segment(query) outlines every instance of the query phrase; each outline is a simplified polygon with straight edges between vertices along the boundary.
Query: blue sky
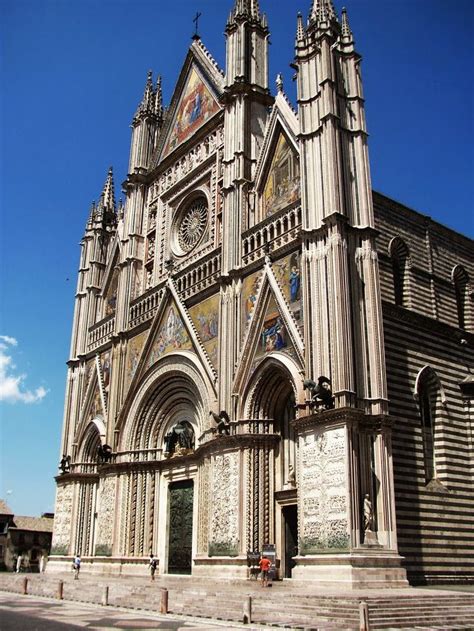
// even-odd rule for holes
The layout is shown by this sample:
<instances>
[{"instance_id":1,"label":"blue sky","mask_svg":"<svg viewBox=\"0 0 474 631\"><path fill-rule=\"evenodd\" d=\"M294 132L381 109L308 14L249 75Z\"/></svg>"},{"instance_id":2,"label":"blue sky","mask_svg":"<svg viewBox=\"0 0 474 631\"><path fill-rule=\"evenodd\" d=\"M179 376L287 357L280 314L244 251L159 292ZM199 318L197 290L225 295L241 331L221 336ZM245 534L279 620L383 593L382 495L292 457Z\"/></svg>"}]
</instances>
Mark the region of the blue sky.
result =
<instances>
[{"instance_id":1,"label":"blue sky","mask_svg":"<svg viewBox=\"0 0 474 631\"><path fill-rule=\"evenodd\" d=\"M54 509L54 478L58 463L66 373L80 242L92 200L100 195L109 165L114 165L117 192L127 173L131 118L141 97L148 69L162 74L165 102L169 102L193 32L192 18L198 9L202 14L199 28L203 41L222 67L225 49L223 30L233 0L133 0L0 0L1 86L0 184L1 188L0 269L0 494L17 514L37 514ZM474 3L470 0L345 0L358 51L362 54L373 188L465 234L473 236L473 131ZM283 73L287 92L294 101L291 64L298 9L307 15L310 0L261 0L261 8L267 12L271 33L271 85L278 71ZM339 12L343 2L335 2Z\"/></svg>"}]
</instances>

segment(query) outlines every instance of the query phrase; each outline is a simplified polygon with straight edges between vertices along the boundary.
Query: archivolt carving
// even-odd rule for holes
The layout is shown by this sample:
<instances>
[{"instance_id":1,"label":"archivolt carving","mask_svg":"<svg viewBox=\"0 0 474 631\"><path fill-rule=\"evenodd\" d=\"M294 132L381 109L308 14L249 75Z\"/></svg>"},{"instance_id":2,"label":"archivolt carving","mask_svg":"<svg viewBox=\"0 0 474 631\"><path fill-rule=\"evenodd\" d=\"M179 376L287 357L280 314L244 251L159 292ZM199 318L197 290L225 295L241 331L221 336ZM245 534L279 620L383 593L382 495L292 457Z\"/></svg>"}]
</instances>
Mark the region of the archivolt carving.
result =
<instances>
[{"instance_id":1,"label":"archivolt carving","mask_svg":"<svg viewBox=\"0 0 474 631\"><path fill-rule=\"evenodd\" d=\"M183 351L163 358L146 374L133 402L120 440L120 450L127 450L145 448L153 448L161 446L166 428L177 415L183 416L183 409L193 410L193 418L188 419L195 427L198 437L209 425L209 409L216 409L216 394L212 384L206 379L201 366L193 353Z\"/></svg>"},{"instance_id":2,"label":"archivolt carving","mask_svg":"<svg viewBox=\"0 0 474 631\"><path fill-rule=\"evenodd\" d=\"M252 418L253 412L251 411L255 408L256 400L256 396L259 391L263 379L268 370L275 370L282 371L287 375L293 390L296 402L304 402L305 396L300 372L298 367L294 361L287 355L281 352L273 352L262 361L243 394L242 400L243 400L242 408L243 408L242 418Z\"/></svg>"}]
</instances>

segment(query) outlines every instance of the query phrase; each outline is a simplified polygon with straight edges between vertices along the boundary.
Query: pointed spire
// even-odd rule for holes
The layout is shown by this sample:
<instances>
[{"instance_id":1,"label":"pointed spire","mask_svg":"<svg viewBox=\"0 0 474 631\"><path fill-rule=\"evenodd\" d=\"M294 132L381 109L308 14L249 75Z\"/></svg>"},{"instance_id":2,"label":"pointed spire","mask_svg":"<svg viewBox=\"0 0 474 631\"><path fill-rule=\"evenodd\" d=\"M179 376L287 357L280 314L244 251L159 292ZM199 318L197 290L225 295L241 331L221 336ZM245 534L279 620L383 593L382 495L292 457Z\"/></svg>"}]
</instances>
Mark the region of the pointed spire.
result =
<instances>
[{"instance_id":1,"label":"pointed spire","mask_svg":"<svg viewBox=\"0 0 474 631\"><path fill-rule=\"evenodd\" d=\"M242 16L246 16L250 17L253 21L261 21L266 18L261 14L259 4L259 0L236 0L234 8L229 17L227 24L229 25L234 22L236 17Z\"/></svg>"},{"instance_id":2,"label":"pointed spire","mask_svg":"<svg viewBox=\"0 0 474 631\"><path fill-rule=\"evenodd\" d=\"M346 9L345 6L342 10L341 27L341 37L343 45L351 45L354 43L353 34L350 27Z\"/></svg>"},{"instance_id":3,"label":"pointed spire","mask_svg":"<svg viewBox=\"0 0 474 631\"><path fill-rule=\"evenodd\" d=\"M255 20L259 20L260 19L260 15L259 0L251 0L251 15Z\"/></svg>"},{"instance_id":4,"label":"pointed spire","mask_svg":"<svg viewBox=\"0 0 474 631\"><path fill-rule=\"evenodd\" d=\"M162 84L162 80L160 75L158 75L156 83L155 101L154 112L158 117L162 118L163 114L163 107Z\"/></svg>"},{"instance_id":5,"label":"pointed spire","mask_svg":"<svg viewBox=\"0 0 474 631\"><path fill-rule=\"evenodd\" d=\"M309 17L309 26L324 29L330 26L338 25L338 19L333 4L332 0L313 0L313 3Z\"/></svg>"},{"instance_id":6,"label":"pointed spire","mask_svg":"<svg viewBox=\"0 0 474 631\"><path fill-rule=\"evenodd\" d=\"M115 200L114 187L113 174L113 170L112 165L109 169L108 173L102 194L101 199L106 210L115 212L116 203Z\"/></svg>"},{"instance_id":7,"label":"pointed spire","mask_svg":"<svg viewBox=\"0 0 474 631\"><path fill-rule=\"evenodd\" d=\"M301 12L298 12L297 19L297 32L296 37L297 41L300 41L304 39L304 29L303 18Z\"/></svg>"},{"instance_id":8,"label":"pointed spire","mask_svg":"<svg viewBox=\"0 0 474 631\"><path fill-rule=\"evenodd\" d=\"M147 73L147 79L145 88L143 100L142 102L145 110L151 109L154 94L153 87L153 74L151 70Z\"/></svg>"},{"instance_id":9,"label":"pointed spire","mask_svg":"<svg viewBox=\"0 0 474 631\"><path fill-rule=\"evenodd\" d=\"M147 78L144 91L143 97L136 111L134 119L135 119L141 114L150 112L154 112L155 108L155 92L153 86L152 70L147 72Z\"/></svg>"},{"instance_id":10,"label":"pointed spire","mask_svg":"<svg viewBox=\"0 0 474 631\"><path fill-rule=\"evenodd\" d=\"M97 205L93 204L93 210L91 213L91 219L95 222L100 222L103 229L108 225L116 224L116 216L115 212L116 208L114 189L113 172L112 166L110 167L108 173L100 199Z\"/></svg>"}]
</instances>

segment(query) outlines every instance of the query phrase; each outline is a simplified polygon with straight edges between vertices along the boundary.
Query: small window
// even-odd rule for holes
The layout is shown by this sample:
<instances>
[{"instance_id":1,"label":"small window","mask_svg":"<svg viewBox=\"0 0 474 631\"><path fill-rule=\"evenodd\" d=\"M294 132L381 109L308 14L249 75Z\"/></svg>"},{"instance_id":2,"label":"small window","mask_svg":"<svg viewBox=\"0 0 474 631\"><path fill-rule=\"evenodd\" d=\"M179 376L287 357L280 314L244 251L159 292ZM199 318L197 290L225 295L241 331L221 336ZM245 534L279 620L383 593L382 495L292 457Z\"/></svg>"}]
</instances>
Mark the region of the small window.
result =
<instances>
[{"instance_id":1,"label":"small window","mask_svg":"<svg viewBox=\"0 0 474 631\"><path fill-rule=\"evenodd\" d=\"M389 253L392 263L394 298L395 304L404 307L409 307L409 279L410 257L409 249L406 244L401 238L397 236L390 242L389 249Z\"/></svg>"},{"instance_id":2,"label":"small window","mask_svg":"<svg viewBox=\"0 0 474 631\"><path fill-rule=\"evenodd\" d=\"M426 366L420 373L417 379L417 386L416 391L419 404L422 438L424 466L425 480L427 484L436 477L436 452L435 448L437 424L437 408L442 399L441 385L437 374L431 367Z\"/></svg>"},{"instance_id":3,"label":"small window","mask_svg":"<svg viewBox=\"0 0 474 631\"><path fill-rule=\"evenodd\" d=\"M454 284L456 301L458 325L460 329L465 329L469 326L467 322L468 316L468 310L469 304L468 299L469 277L465 269L462 266L458 265L453 269L452 278Z\"/></svg>"}]
</instances>

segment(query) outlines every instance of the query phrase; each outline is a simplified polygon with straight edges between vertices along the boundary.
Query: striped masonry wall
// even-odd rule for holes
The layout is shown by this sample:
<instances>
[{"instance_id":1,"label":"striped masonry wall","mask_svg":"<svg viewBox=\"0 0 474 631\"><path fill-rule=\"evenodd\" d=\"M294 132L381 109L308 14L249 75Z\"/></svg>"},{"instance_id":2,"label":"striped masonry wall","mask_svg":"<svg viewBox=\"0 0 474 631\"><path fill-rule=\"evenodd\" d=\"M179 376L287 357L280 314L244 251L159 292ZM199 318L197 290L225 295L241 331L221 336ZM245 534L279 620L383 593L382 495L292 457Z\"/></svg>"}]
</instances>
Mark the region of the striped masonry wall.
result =
<instances>
[{"instance_id":1,"label":"striped masonry wall","mask_svg":"<svg viewBox=\"0 0 474 631\"><path fill-rule=\"evenodd\" d=\"M380 261L390 416L393 420L393 451L397 525L400 554L404 557L409 579L417 583L474 580L474 402L462 396L460 383L474 373L474 332L459 329L455 290L451 272L456 264L462 265L469 274L470 281L474 280L474 249L472 241L392 201L375 194L374 199ZM416 383L421 371L428 366L435 373L437 382L436 398L433 403L434 477L427 481L423 429ZM392 264L388 255L390 240L398 236L405 240L410 253L409 308L395 305ZM465 308L473 309L472 300Z\"/></svg>"}]
</instances>

